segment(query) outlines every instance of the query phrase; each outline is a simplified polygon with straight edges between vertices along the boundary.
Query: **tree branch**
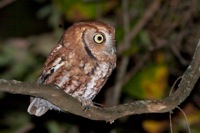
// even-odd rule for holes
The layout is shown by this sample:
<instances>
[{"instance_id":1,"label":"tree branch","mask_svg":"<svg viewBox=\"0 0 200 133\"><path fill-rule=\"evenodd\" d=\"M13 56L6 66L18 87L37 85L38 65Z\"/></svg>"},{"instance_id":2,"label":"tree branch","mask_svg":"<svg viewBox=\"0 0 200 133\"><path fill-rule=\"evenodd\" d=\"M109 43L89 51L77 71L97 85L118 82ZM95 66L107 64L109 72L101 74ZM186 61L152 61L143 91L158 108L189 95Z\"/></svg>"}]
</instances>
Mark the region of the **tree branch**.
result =
<instances>
[{"instance_id":1,"label":"tree branch","mask_svg":"<svg viewBox=\"0 0 200 133\"><path fill-rule=\"evenodd\" d=\"M89 119L96 120L103 120L111 122L118 118L129 115L147 113L159 113L168 112L172 110L177 106L183 102L189 95L198 79L200 75L200 41L199 41L191 63L183 75L180 83L178 89L174 93L167 97L161 100L142 100L115 106L111 107L101 107L93 106L90 110L84 111L84 109L81 105L76 99L51 85L39 85L35 83L20 82L15 80L7 81L9 80L0 79L0 91L9 92L9 93L35 96L43 98L49 101L63 110Z\"/></svg>"}]
</instances>

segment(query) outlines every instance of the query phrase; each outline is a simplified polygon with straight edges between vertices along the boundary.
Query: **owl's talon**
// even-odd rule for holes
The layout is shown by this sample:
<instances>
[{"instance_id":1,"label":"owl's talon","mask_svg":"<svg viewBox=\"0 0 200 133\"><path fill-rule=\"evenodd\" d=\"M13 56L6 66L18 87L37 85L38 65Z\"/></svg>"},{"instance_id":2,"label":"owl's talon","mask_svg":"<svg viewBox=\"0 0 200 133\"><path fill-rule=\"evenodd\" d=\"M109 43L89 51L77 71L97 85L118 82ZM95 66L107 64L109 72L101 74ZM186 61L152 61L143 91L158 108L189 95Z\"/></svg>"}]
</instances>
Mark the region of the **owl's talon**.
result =
<instances>
[{"instance_id":1,"label":"owl's talon","mask_svg":"<svg viewBox=\"0 0 200 133\"><path fill-rule=\"evenodd\" d=\"M84 106L83 112L84 111L90 110L91 106Z\"/></svg>"},{"instance_id":2,"label":"owl's talon","mask_svg":"<svg viewBox=\"0 0 200 133\"><path fill-rule=\"evenodd\" d=\"M82 97L78 97L78 100L82 103L80 104L84 107L84 111L89 110L93 105L93 104L92 100L88 99L83 99Z\"/></svg>"},{"instance_id":3,"label":"owl's talon","mask_svg":"<svg viewBox=\"0 0 200 133\"><path fill-rule=\"evenodd\" d=\"M54 85L55 88L59 90L61 89L58 85Z\"/></svg>"}]
</instances>

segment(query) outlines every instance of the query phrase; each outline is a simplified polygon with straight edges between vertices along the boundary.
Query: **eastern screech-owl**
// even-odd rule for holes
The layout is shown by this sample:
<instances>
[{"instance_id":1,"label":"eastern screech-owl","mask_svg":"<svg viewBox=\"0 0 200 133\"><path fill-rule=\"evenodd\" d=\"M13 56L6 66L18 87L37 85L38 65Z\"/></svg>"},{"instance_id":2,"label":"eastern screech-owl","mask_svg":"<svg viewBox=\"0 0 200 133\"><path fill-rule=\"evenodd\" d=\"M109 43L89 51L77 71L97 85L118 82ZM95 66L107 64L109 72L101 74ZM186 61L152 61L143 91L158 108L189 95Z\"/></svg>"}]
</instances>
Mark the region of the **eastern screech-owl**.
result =
<instances>
[{"instance_id":1,"label":"eastern screech-owl","mask_svg":"<svg viewBox=\"0 0 200 133\"><path fill-rule=\"evenodd\" d=\"M62 37L55 48L51 52L48 57L45 63L41 74L37 80L37 83L42 84L54 84L67 93L78 99L85 106L92 103L92 100L97 94L101 89L107 80L112 71L116 65L116 59L115 36L115 32L114 28L104 23L100 22L80 22L74 24L65 31ZM31 98L31 102L28 108L29 113L37 116L41 116L49 110L54 109L60 110L60 109L46 100L39 98L35 97ZM66 100L62 102L67 102Z\"/></svg>"}]
</instances>

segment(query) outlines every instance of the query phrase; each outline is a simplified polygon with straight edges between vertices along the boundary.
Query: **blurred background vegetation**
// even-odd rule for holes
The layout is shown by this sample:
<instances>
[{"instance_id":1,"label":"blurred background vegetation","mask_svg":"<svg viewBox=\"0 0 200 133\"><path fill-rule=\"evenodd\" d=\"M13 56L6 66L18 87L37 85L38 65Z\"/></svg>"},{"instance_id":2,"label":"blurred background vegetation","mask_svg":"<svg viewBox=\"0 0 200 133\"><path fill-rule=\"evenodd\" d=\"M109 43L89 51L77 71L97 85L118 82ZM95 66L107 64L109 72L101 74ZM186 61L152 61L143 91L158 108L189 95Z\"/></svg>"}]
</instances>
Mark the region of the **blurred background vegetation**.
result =
<instances>
[{"instance_id":1,"label":"blurred background vegetation","mask_svg":"<svg viewBox=\"0 0 200 133\"><path fill-rule=\"evenodd\" d=\"M200 1L198 0L131 0L70 0L0 0L0 78L34 82L39 74L45 60L52 47L58 42L64 30L75 22L89 20L97 20L105 22L115 27L116 31L116 43L118 51L118 58L117 67L102 90L93 101L108 106L129 102L140 99L160 99L169 95L170 88L178 77L182 75L190 62L200 35ZM33 133L37 132L62 133L140 133L144 132L151 133L166 133L170 132L169 123L169 113L159 114L146 114L129 116L116 120L112 125L103 121L93 121L68 113L50 111L42 117L37 117L29 115L26 111L29 104L29 96L17 95L9 94L0 92L0 133ZM200 133L200 94L199 83L197 83L194 90L184 103L180 106L187 115L189 124L192 132L196 133ZM174 133L183 133L187 132L186 121L180 111L175 109L172 114L173 126Z\"/></svg>"}]
</instances>

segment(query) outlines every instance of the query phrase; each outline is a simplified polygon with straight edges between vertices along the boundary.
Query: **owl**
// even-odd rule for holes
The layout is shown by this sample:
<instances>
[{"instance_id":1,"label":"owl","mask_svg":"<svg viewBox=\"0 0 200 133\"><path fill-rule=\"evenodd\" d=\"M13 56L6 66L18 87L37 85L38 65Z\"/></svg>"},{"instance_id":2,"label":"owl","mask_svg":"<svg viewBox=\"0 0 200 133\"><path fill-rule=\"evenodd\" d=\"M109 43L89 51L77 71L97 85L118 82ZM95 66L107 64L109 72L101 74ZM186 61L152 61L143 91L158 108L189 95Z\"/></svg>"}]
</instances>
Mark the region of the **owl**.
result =
<instances>
[{"instance_id":1,"label":"owl","mask_svg":"<svg viewBox=\"0 0 200 133\"><path fill-rule=\"evenodd\" d=\"M116 57L115 36L115 32L114 28L102 22L80 22L76 23L70 27L66 30L58 43L53 49L47 58L42 70L41 74L37 80L37 84L53 84L57 86L65 92L70 95L76 98L81 102L84 107L92 106L92 101L102 88L115 67L116 65ZM55 109L56 110L62 110L48 101L37 97L31 97L31 101L27 112L33 115L40 116L47 112L49 110ZM62 102L67 102L66 100Z\"/></svg>"}]
</instances>

